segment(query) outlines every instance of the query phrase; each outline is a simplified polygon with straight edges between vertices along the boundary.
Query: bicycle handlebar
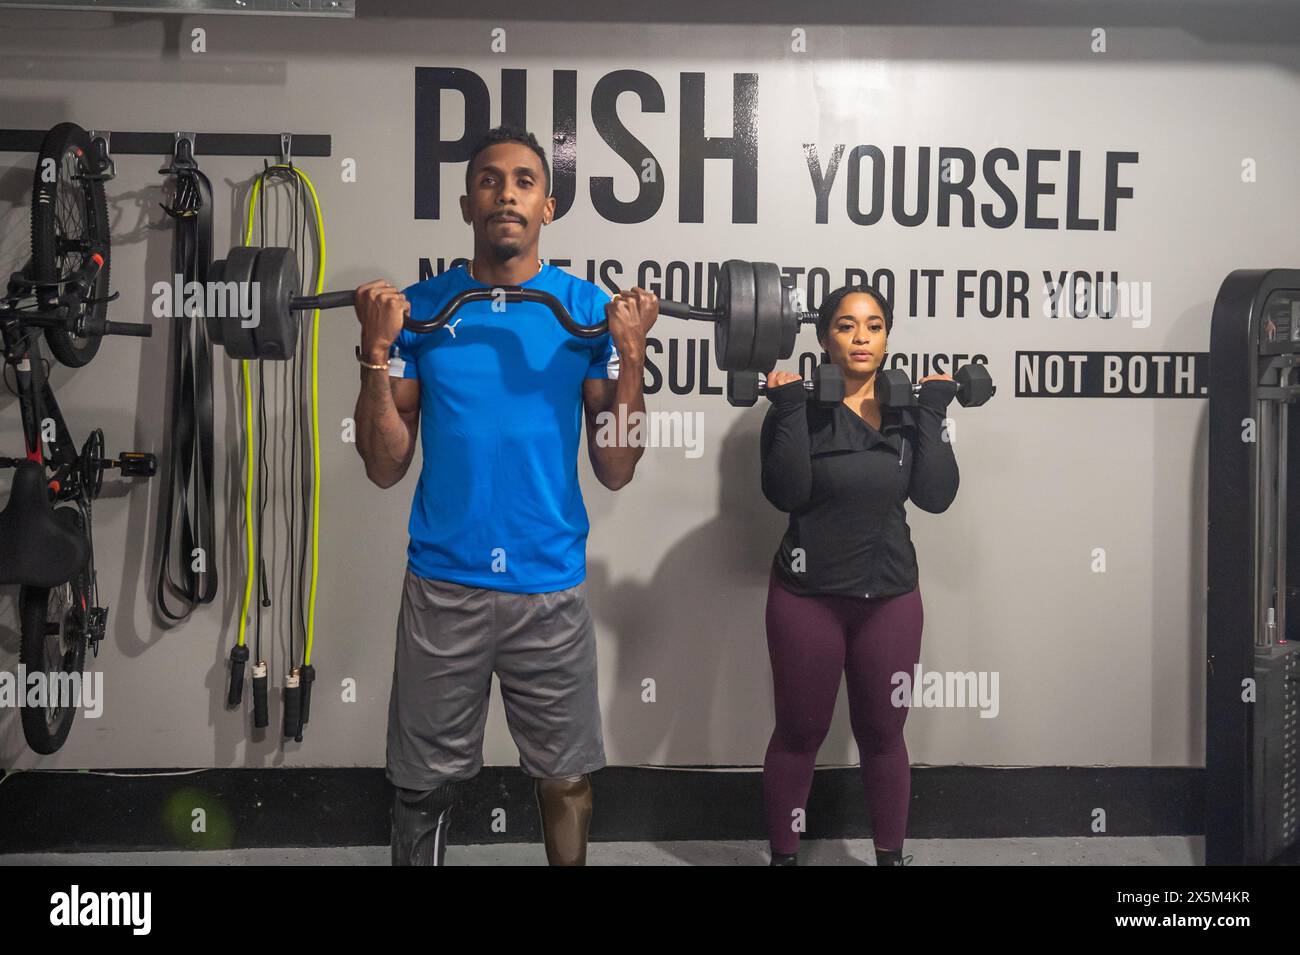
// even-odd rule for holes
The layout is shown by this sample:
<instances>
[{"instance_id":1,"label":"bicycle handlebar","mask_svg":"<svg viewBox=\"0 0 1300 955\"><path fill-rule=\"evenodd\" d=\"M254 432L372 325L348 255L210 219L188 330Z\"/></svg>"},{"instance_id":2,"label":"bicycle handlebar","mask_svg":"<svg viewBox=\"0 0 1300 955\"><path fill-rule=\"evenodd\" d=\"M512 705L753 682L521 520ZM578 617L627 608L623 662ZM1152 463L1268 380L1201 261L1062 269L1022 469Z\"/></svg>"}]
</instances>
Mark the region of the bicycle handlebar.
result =
<instances>
[{"instance_id":1,"label":"bicycle handlebar","mask_svg":"<svg viewBox=\"0 0 1300 955\"><path fill-rule=\"evenodd\" d=\"M103 335L115 335L141 337L152 337L152 325L145 323L132 323L105 321Z\"/></svg>"}]
</instances>

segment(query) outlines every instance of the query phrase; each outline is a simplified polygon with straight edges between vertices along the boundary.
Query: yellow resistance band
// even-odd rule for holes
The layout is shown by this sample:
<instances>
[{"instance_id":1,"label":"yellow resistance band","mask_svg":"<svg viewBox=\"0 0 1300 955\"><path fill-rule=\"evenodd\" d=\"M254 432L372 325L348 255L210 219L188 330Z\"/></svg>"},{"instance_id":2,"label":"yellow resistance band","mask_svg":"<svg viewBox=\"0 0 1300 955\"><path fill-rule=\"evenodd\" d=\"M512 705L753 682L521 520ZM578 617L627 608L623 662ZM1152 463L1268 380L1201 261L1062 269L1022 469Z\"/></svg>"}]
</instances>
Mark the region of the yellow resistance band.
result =
<instances>
[{"instance_id":1,"label":"yellow resistance band","mask_svg":"<svg viewBox=\"0 0 1300 955\"><path fill-rule=\"evenodd\" d=\"M318 394L319 310L313 310L311 318L311 417L313 462L312 481L311 572L306 638L303 663L310 664L314 637L314 614L316 601L319 533L320 474ZM250 381L251 362L244 359L241 363L245 414L247 471L245 487L245 498L247 573L240 623L238 644L244 645L256 570L253 529L253 495L254 457L252 400ZM283 164L274 164L269 169L280 169L296 173L307 187L315 216L319 249L314 293L322 294L326 257L326 245L323 219L317 194L311 181L301 169ZM250 245L253 237L255 214L262 176L257 176L250 194L245 245Z\"/></svg>"}]
</instances>

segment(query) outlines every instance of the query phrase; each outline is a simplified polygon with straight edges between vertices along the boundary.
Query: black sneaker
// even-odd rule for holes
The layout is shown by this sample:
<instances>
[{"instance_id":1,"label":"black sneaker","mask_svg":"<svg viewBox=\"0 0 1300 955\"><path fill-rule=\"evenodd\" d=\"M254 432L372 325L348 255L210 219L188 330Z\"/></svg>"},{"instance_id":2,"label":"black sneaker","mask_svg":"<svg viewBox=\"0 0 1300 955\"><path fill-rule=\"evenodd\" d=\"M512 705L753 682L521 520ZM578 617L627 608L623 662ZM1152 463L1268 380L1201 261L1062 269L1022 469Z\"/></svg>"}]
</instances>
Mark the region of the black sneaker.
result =
<instances>
[{"instance_id":1,"label":"black sneaker","mask_svg":"<svg viewBox=\"0 0 1300 955\"><path fill-rule=\"evenodd\" d=\"M912 864L913 855L902 856L902 849L890 851L884 850L876 850L876 866L899 866Z\"/></svg>"},{"instance_id":2,"label":"black sneaker","mask_svg":"<svg viewBox=\"0 0 1300 955\"><path fill-rule=\"evenodd\" d=\"M773 851L771 854L771 860L769 864L771 866L785 865L794 866L798 866L798 860L797 853L791 854L780 853Z\"/></svg>"}]
</instances>

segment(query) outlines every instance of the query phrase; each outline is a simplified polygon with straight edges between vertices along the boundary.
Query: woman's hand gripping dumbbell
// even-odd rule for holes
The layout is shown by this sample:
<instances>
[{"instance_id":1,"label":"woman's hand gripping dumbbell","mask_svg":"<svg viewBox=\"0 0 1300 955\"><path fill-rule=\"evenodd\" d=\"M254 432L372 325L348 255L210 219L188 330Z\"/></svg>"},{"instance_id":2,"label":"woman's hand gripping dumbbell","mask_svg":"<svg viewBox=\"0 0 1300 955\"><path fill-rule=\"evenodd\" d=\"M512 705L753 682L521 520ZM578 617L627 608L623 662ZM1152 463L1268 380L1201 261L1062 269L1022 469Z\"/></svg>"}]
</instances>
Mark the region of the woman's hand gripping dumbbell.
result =
<instances>
[{"instance_id":1,"label":"woman's hand gripping dumbbell","mask_svg":"<svg viewBox=\"0 0 1300 955\"><path fill-rule=\"evenodd\" d=\"M727 400L732 406L745 407L754 405L759 395L793 382L802 380L797 373L781 371L771 371L765 375L758 372L727 372ZM812 381L803 381L803 387L810 392L812 400L824 404L832 404L842 401L844 396L844 381L841 369L834 364L822 363L815 369Z\"/></svg>"}]
</instances>

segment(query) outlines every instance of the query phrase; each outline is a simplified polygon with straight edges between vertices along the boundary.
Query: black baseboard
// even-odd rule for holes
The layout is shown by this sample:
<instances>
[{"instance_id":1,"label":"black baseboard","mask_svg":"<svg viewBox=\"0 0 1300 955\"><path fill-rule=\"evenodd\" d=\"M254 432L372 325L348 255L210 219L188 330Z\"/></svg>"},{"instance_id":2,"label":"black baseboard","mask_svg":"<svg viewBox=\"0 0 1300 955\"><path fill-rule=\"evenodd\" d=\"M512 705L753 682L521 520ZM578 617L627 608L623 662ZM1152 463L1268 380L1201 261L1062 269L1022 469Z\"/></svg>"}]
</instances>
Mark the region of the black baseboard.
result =
<instances>
[{"instance_id":1,"label":"black baseboard","mask_svg":"<svg viewBox=\"0 0 1300 955\"><path fill-rule=\"evenodd\" d=\"M387 845L392 787L379 767L111 771L112 775L78 772L25 771L7 775L0 786L0 853ZM1069 768L913 767L909 839L1203 835L1203 770L1195 768ZM592 841L764 840L759 769L609 767L593 775ZM454 844L541 841L531 781L516 768L484 767L455 813L450 840ZM807 812L807 838L866 838L872 832L857 768L818 770ZM1093 831L1099 812L1104 814L1104 831Z\"/></svg>"}]
</instances>

